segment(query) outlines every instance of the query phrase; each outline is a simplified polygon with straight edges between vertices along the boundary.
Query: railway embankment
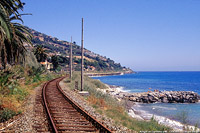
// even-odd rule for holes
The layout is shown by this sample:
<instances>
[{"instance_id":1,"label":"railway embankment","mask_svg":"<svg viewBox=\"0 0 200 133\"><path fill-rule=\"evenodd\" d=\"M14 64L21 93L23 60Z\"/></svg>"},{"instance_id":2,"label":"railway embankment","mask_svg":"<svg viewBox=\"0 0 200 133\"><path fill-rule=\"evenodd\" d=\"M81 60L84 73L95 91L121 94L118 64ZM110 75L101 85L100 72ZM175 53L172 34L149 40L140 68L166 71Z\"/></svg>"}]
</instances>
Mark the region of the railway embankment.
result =
<instances>
[{"instance_id":1,"label":"railway embankment","mask_svg":"<svg viewBox=\"0 0 200 133\"><path fill-rule=\"evenodd\" d=\"M99 121L100 122L105 125L110 129L115 132L130 132L130 130L126 127L123 126L119 124L117 124L116 126L115 121L114 121L110 118L109 118L105 115L102 114L95 110L95 108L91 106L91 104L84 98L86 97L81 96L76 89L75 91L71 89L70 90L69 83L68 84L67 79L63 79L65 80L62 80L59 84L67 96L71 98L75 102L89 114Z\"/></svg>"},{"instance_id":2,"label":"railway embankment","mask_svg":"<svg viewBox=\"0 0 200 133\"><path fill-rule=\"evenodd\" d=\"M132 106L131 103L124 100L117 100L117 98L112 96L107 93L101 92L107 89L109 89L109 87L98 80L92 79L87 76L84 77L84 91L88 91L89 95L83 96L82 96L78 93L80 89L80 75L77 73L73 73L72 81L70 82L63 81L61 86L66 92L70 97L74 97L75 101L86 109L86 111L92 114L94 113L95 117L96 118L100 121L105 122L109 122L105 125L108 125L109 127L109 123L113 126L109 129L111 129L115 131L116 132L129 132L150 131L168 131L172 130L169 127L158 124L154 119L152 119L148 121L143 121L133 118L128 114L127 109ZM76 87L79 90L75 90ZM79 84L74 84L77 83ZM70 91L69 93L67 92Z\"/></svg>"}]
</instances>

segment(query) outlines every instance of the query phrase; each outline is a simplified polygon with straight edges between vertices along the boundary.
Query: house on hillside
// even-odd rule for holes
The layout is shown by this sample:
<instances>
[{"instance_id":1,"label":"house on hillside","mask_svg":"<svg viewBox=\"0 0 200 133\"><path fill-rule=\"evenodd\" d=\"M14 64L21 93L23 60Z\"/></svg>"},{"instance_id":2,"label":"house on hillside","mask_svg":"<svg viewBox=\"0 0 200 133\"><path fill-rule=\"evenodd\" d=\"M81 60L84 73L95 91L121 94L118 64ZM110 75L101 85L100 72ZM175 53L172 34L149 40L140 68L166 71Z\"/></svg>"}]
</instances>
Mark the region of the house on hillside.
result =
<instances>
[{"instance_id":1,"label":"house on hillside","mask_svg":"<svg viewBox=\"0 0 200 133\"><path fill-rule=\"evenodd\" d=\"M51 63L46 60L45 62L41 62L39 63L43 66L48 70L54 69L53 68L53 67L52 63Z\"/></svg>"},{"instance_id":2,"label":"house on hillside","mask_svg":"<svg viewBox=\"0 0 200 133\"><path fill-rule=\"evenodd\" d=\"M90 70L93 71L96 69L94 66L90 66Z\"/></svg>"},{"instance_id":3,"label":"house on hillside","mask_svg":"<svg viewBox=\"0 0 200 133\"><path fill-rule=\"evenodd\" d=\"M84 70L87 71L94 71L96 68L93 66L86 66L88 67Z\"/></svg>"}]
</instances>

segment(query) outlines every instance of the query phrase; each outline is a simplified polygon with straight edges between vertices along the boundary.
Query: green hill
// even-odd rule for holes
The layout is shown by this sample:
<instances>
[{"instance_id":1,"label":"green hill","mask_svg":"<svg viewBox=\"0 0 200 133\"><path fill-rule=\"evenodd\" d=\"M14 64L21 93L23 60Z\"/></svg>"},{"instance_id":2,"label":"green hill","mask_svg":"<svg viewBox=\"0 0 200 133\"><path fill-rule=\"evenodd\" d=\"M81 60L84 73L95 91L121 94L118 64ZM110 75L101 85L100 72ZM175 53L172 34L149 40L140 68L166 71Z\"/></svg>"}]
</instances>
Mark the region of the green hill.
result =
<instances>
[{"instance_id":1,"label":"green hill","mask_svg":"<svg viewBox=\"0 0 200 133\"><path fill-rule=\"evenodd\" d=\"M33 46L40 45L44 45L42 46L46 49L48 56L48 61L51 62L50 59L53 55L57 55L59 58L59 64L60 64L62 69L66 69L68 64L69 64L69 59L70 43L66 41L59 40L58 38L49 36L49 35L44 34L37 31L29 28L29 29L33 36L33 38L32 40ZM112 60L111 59L104 56L102 56L91 51L86 49L84 49L85 53L84 54L85 58L84 59L84 66L85 70L89 72L102 71L121 71L132 72L132 70L128 68L124 67L122 67L120 63L116 63ZM73 65L75 70L80 70L81 55L81 51L80 46L75 43L77 42L73 42L73 46L72 44L73 50L73 57L74 65Z\"/></svg>"}]
</instances>

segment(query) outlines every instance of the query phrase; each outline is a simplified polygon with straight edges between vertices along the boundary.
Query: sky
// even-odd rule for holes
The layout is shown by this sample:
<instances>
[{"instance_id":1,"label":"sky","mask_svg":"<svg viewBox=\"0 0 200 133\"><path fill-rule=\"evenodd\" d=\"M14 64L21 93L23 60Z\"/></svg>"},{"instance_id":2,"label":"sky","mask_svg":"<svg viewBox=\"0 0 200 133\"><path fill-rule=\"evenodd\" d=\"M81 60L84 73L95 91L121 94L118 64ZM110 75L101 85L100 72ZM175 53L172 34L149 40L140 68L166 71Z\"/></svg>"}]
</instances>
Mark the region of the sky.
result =
<instances>
[{"instance_id":1,"label":"sky","mask_svg":"<svg viewBox=\"0 0 200 133\"><path fill-rule=\"evenodd\" d=\"M26 3L24 9L24 13L32 13L32 16L23 16L24 24L25 25L38 31L62 40L70 41L71 36L73 37L73 41L76 41L78 45L80 45L81 39L81 18L84 18L84 47L96 53L110 58L124 66L128 67L136 71L200 71L200 0L57 0L59 1L51 0L21 0Z\"/></svg>"}]
</instances>

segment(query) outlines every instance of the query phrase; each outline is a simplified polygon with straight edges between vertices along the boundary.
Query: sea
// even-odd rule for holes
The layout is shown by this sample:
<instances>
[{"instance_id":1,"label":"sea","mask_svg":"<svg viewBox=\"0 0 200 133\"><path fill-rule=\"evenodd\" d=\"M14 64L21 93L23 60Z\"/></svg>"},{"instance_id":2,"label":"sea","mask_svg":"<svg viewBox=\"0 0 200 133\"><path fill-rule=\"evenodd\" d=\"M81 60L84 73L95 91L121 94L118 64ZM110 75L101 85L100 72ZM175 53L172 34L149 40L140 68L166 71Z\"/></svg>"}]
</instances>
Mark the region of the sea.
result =
<instances>
[{"instance_id":1,"label":"sea","mask_svg":"<svg viewBox=\"0 0 200 133\"><path fill-rule=\"evenodd\" d=\"M124 91L132 93L137 92L146 92L150 90L152 90L152 91L156 89L160 91L193 91L199 94L200 96L200 72L197 72L191 71L189 72L138 72L133 74L129 74L112 76L92 77L95 79L98 79L106 84L120 86L122 87ZM138 105L134 107L138 110L142 110L150 114L162 116L184 123L197 126L200 127L200 103L193 103L189 104L183 103L153 103L151 104L138 104Z\"/></svg>"}]
</instances>

